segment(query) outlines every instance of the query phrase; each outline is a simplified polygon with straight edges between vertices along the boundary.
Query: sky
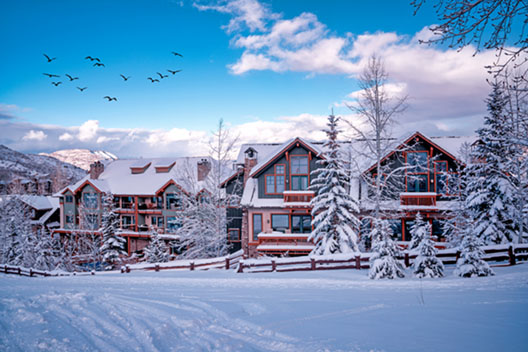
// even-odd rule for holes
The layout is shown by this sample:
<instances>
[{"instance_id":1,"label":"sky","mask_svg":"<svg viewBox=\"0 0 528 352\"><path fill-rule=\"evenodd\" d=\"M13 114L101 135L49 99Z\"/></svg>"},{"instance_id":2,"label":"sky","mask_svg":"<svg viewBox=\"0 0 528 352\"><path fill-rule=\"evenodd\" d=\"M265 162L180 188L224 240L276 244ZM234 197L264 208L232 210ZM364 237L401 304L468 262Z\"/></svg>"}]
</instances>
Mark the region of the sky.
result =
<instances>
[{"instance_id":1,"label":"sky","mask_svg":"<svg viewBox=\"0 0 528 352\"><path fill-rule=\"evenodd\" d=\"M0 2L0 41L2 45L0 60L0 143L19 151L36 153L75 148L109 151L121 157L192 156L208 154L207 142L221 118L240 142L281 142L296 136L321 140L327 115L331 112L350 120L356 119L346 105L353 102L358 90L357 79L369 57L375 54L383 59L389 76L387 88L395 97L408 95L407 110L397 118L396 134L405 134L418 130L430 136L449 135L472 135L481 124L486 108L484 101L489 91L485 66L493 61L495 52L481 51L475 55L474 46L458 51L440 45L430 46L418 43L418 39L432 38L428 27L438 21L432 6L424 6L416 16L408 1L204 0L88 0L64 1L9 0ZM97 57L106 66L97 68L86 56ZM173 75L167 70L182 70ZM55 59L49 63L44 54ZM44 73L61 76L49 78ZM109 102L104 96L117 98ZM71 81L66 75L79 78Z\"/></svg>"}]
</instances>

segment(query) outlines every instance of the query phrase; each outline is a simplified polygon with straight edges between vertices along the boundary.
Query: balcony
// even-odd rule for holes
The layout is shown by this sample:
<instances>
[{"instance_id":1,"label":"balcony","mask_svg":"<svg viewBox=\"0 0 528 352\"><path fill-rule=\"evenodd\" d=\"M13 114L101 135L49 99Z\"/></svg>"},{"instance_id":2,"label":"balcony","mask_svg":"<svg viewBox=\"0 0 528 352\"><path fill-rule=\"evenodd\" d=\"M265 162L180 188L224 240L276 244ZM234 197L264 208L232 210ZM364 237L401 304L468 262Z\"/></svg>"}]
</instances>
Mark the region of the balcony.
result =
<instances>
[{"instance_id":1,"label":"balcony","mask_svg":"<svg viewBox=\"0 0 528 352\"><path fill-rule=\"evenodd\" d=\"M402 206L413 207L425 207L436 208L437 204L436 205L436 200L437 194L434 192L401 192L400 195L400 203Z\"/></svg>"},{"instance_id":2,"label":"balcony","mask_svg":"<svg viewBox=\"0 0 528 352\"><path fill-rule=\"evenodd\" d=\"M280 255L288 253L290 255L307 255L313 250L314 244L308 240L310 233L288 233L274 232L272 233L260 233L258 236L259 243L257 247L257 251L262 254L271 254Z\"/></svg>"},{"instance_id":3,"label":"balcony","mask_svg":"<svg viewBox=\"0 0 528 352\"><path fill-rule=\"evenodd\" d=\"M296 208L303 207L308 208L310 207L310 203L314 196L314 191L303 190L301 191L283 191L284 201L284 206L287 207Z\"/></svg>"}]
</instances>

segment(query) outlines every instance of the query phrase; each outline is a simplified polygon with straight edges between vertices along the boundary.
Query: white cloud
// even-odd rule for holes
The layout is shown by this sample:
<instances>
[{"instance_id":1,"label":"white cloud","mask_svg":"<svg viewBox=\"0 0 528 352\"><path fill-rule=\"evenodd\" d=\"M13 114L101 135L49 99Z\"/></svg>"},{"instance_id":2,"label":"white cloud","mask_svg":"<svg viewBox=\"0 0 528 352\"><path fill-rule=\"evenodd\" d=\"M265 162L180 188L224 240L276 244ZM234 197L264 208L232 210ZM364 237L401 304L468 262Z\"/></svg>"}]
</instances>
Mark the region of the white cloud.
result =
<instances>
[{"instance_id":1,"label":"white cloud","mask_svg":"<svg viewBox=\"0 0 528 352\"><path fill-rule=\"evenodd\" d=\"M23 140L34 141L42 141L47 138L47 136L43 131L39 131L31 130L23 136Z\"/></svg>"},{"instance_id":2,"label":"white cloud","mask_svg":"<svg viewBox=\"0 0 528 352\"><path fill-rule=\"evenodd\" d=\"M95 120L88 120L79 127L78 138L81 141L85 142L93 139L96 137L99 126L99 121Z\"/></svg>"},{"instance_id":3,"label":"white cloud","mask_svg":"<svg viewBox=\"0 0 528 352\"><path fill-rule=\"evenodd\" d=\"M62 141L70 141L74 138L71 134L66 132L59 136L59 140Z\"/></svg>"}]
</instances>

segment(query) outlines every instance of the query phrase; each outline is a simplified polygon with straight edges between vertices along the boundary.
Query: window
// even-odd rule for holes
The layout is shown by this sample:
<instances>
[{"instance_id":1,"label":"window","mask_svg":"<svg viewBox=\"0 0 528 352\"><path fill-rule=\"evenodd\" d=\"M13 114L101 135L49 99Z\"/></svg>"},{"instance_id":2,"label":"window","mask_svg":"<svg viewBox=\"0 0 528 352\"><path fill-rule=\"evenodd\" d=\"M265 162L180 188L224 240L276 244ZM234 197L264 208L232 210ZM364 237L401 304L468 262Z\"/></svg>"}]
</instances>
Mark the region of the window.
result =
<instances>
[{"instance_id":1,"label":"window","mask_svg":"<svg viewBox=\"0 0 528 352\"><path fill-rule=\"evenodd\" d=\"M258 234L262 232L262 214L253 214L253 241L258 241Z\"/></svg>"},{"instance_id":2,"label":"window","mask_svg":"<svg viewBox=\"0 0 528 352\"><path fill-rule=\"evenodd\" d=\"M284 192L285 186L284 188L285 174L285 164L278 164L274 166L274 175L266 175L266 181L265 194L279 194Z\"/></svg>"},{"instance_id":3,"label":"window","mask_svg":"<svg viewBox=\"0 0 528 352\"><path fill-rule=\"evenodd\" d=\"M228 240L234 242L239 242L240 240L240 233L239 229L228 229Z\"/></svg>"},{"instance_id":4,"label":"window","mask_svg":"<svg viewBox=\"0 0 528 352\"><path fill-rule=\"evenodd\" d=\"M401 219L392 219L388 220L393 233L393 237L392 235L393 240L400 241L404 240L403 239L402 227L402 223Z\"/></svg>"},{"instance_id":5,"label":"window","mask_svg":"<svg viewBox=\"0 0 528 352\"><path fill-rule=\"evenodd\" d=\"M154 226L157 226L159 228L163 228L164 224L164 217L160 216L159 217L153 216L151 220L151 224Z\"/></svg>"},{"instance_id":6,"label":"window","mask_svg":"<svg viewBox=\"0 0 528 352\"><path fill-rule=\"evenodd\" d=\"M121 218L121 227L124 229L126 229L130 230L135 228L135 217L133 216L127 215L123 215Z\"/></svg>"},{"instance_id":7,"label":"window","mask_svg":"<svg viewBox=\"0 0 528 352\"><path fill-rule=\"evenodd\" d=\"M436 219L432 219L432 234L433 240L435 240L439 242L445 242L446 238L444 234L444 221Z\"/></svg>"},{"instance_id":8,"label":"window","mask_svg":"<svg viewBox=\"0 0 528 352\"><path fill-rule=\"evenodd\" d=\"M86 208L93 209L97 208L98 202L97 198L98 198L96 193L83 193L83 204Z\"/></svg>"},{"instance_id":9,"label":"window","mask_svg":"<svg viewBox=\"0 0 528 352\"><path fill-rule=\"evenodd\" d=\"M309 171L308 158L307 156L291 156L290 160L291 166L291 190L297 191L302 190L308 190L308 175Z\"/></svg>"},{"instance_id":10,"label":"window","mask_svg":"<svg viewBox=\"0 0 528 352\"><path fill-rule=\"evenodd\" d=\"M406 158L407 164L410 168L406 170L407 174L406 180L407 186L407 192L429 192L428 183L428 155L427 151L418 151L416 152L406 152Z\"/></svg>"},{"instance_id":11,"label":"window","mask_svg":"<svg viewBox=\"0 0 528 352\"><path fill-rule=\"evenodd\" d=\"M135 208L134 199L133 197L127 196L126 197L122 197L121 200L122 204L122 208L127 209L131 209Z\"/></svg>"},{"instance_id":12,"label":"window","mask_svg":"<svg viewBox=\"0 0 528 352\"><path fill-rule=\"evenodd\" d=\"M284 232L288 229L289 229L289 215L285 214L272 214L271 217L271 223L273 231Z\"/></svg>"},{"instance_id":13,"label":"window","mask_svg":"<svg viewBox=\"0 0 528 352\"><path fill-rule=\"evenodd\" d=\"M411 241L412 237L411 233L411 229L414 224L414 221L410 220L405 220L405 236L404 241Z\"/></svg>"},{"instance_id":14,"label":"window","mask_svg":"<svg viewBox=\"0 0 528 352\"><path fill-rule=\"evenodd\" d=\"M435 163L434 161L435 187L435 192L438 194L446 194L447 192L447 161L436 161Z\"/></svg>"},{"instance_id":15,"label":"window","mask_svg":"<svg viewBox=\"0 0 528 352\"><path fill-rule=\"evenodd\" d=\"M173 216L171 217L167 217L167 231L168 233L172 233L176 232L176 230L182 227L182 223L180 218L178 217Z\"/></svg>"},{"instance_id":16,"label":"window","mask_svg":"<svg viewBox=\"0 0 528 352\"><path fill-rule=\"evenodd\" d=\"M98 229L99 225L99 219L97 214L86 214L85 217L86 222L85 223L85 229L94 230Z\"/></svg>"},{"instance_id":17,"label":"window","mask_svg":"<svg viewBox=\"0 0 528 352\"><path fill-rule=\"evenodd\" d=\"M73 201L73 196L71 195L66 195L65 198L65 202L68 203L72 203Z\"/></svg>"},{"instance_id":18,"label":"window","mask_svg":"<svg viewBox=\"0 0 528 352\"><path fill-rule=\"evenodd\" d=\"M166 209L169 210L177 210L181 209L182 204L180 195L176 193L169 193L167 194L166 195Z\"/></svg>"},{"instance_id":19,"label":"window","mask_svg":"<svg viewBox=\"0 0 528 352\"><path fill-rule=\"evenodd\" d=\"M66 223L71 224L73 223L73 215L66 215L66 220L65 218Z\"/></svg>"},{"instance_id":20,"label":"window","mask_svg":"<svg viewBox=\"0 0 528 352\"><path fill-rule=\"evenodd\" d=\"M311 222L312 220L311 216L307 215L293 215L291 216L292 226L292 233L310 233L312 230Z\"/></svg>"}]
</instances>

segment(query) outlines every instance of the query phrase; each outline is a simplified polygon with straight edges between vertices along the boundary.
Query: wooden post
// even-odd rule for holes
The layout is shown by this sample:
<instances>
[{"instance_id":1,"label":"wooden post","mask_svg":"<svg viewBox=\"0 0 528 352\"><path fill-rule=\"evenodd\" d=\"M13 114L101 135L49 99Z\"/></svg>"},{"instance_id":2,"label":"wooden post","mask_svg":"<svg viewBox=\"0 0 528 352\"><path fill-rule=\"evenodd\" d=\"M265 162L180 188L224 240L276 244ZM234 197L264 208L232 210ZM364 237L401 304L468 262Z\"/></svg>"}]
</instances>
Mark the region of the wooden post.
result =
<instances>
[{"instance_id":1,"label":"wooden post","mask_svg":"<svg viewBox=\"0 0 528 352\"><path fill-rule=\"evenodd\" d=\"M155 267L155 271L158 272L159 272L160 268L159 269L159 264L156 264Z\"/></svg>"},{"instance_id":2,"label":"wooden post","mask_svg":"<svg viewBox=\"0 0 528 352\"><path fill-rule=\"evenodd\" d=\"M404 262L406 267L409 267L410 266L410 262L409 253L407 252L405 252L404 257Z\"/></svg>"},{"instance_id":3,"label":"wooden post","mask_svg":"<svg viewBox=\"0 0 528 352\"><path fill-rule=\"evenodd\" d=\"M18 273L18 275L21 275L21 269L19 266L17 271Z\"/></svg>"},{"instance_id":4,"label":"wooden post","mask_svg":"<svg viewBox=\"0 0 528 352\"><path fill-rule=\"evenodd\" d=\"M33 275L33 271L31 267L29 271L30 277L34 276Z\"/></svg>"},{"instance_id":5,"label":"wooden post","mask_svg":"<svg viewBox=\"0 0 528 352\"><path fill-rule=\"evenodd\" d=\"M314 258L310 258L311 262L311 270L316 270L316 263Z\"/></svg>"},{"instance_id":6,"label":"wooden post","mask_svg":"<svg viewBox=\"0 0 528 352\"><path fill-rule=\"evenodd\" d=\"M457 250L456 255L455 262L458 262L459 257L460 259L461 252Z\"/></svg>"},{"instance_id":7,"label":"wooden post","mask_svg":"<svg viewBox=\"0 0 528 352\"><path fill-rule=\"evenodd\" d=\"M126 269L126 273L130 273L131 269L130 269L129 265L126 265L125 269L126 267L125 271Z\"/></svg>"},{"instance_id":8,"label":"wooden post","mask_svg":"<svg viewBox=\"0 0 528 352\"><path fill-rule=\"evenodd\" d=\"M241 261L239 262L239 266L237 272L238 273L243 273L243 269L244 265Z\"/></svg>"},{"instance_id":9,"label":"wooden post","mask_svg":"<svg viewBox=\"0 0 528 352\"><path fill-rule=\"evenodd\" d=\"M272 271L275 272L276 270L276 263L275 259L272 259L271 263L272 265Z\"/></svg>"},{"instance_id":10,"label":"wooden post","mask_svg":"<svg viewBox=\"0 0 528 352\"><path fill-rule=\"evenodd\" d=\"M227 258L225 260L225 269L228 270L230 269L230 260L231 259Z\"/></svg>"},{"instance_id":11,"label":"wooden post","mask_svg":"<svg viewBox=\"0 0 528 352\"><path fill-rule=\"evenodd\" d=\"M355 261L356 269L359 270L361 269L361 258L358 254L355 258Z\"/></svg>"},{"instance_id":12,"label":"wooden post","mask_svg":"<svg viewBox=\"0 0 528 352\"><path fill-rule=\"evenodd\" d=\"M516 265L516 261L515 254L513 248L514 247L510 245L508 249L509 263L511 265Z\"/></svg>"},{"instance_id":13,"label":"wooden post","mask_svg":"<svg viewBox=\"0 0 528 352\"><path fill-rule=\"evenodd\" d=\"M122 266L120 270L121 273L125 273L125 270L123 266Z\"/></svg>"},{"instance_id":14,"label":"wooden post","mask_svg":"<svg viewBox=\"0 0 528 352\"><path fill-rule=\"evenodd\" d=\"M194 261L190 263L190 270L193 271L194 271L195 267L195 265Z\"/></svg>"}]
</instances>

